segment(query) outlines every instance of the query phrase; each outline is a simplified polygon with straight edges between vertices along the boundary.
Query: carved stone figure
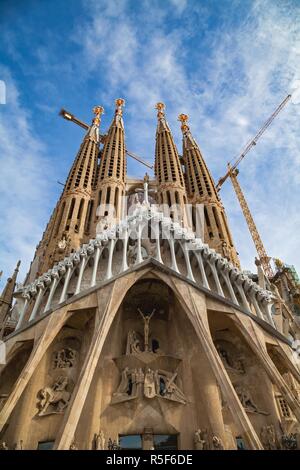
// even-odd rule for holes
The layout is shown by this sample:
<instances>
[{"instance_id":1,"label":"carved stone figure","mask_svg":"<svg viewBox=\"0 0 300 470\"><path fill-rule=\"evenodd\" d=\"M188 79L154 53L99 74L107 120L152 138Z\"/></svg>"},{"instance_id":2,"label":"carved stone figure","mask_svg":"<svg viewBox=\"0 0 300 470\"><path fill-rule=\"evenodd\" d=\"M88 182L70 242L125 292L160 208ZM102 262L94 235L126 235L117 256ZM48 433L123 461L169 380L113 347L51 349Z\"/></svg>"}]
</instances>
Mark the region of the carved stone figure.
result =
<instances>
[{"instance_id":1,"label":"carved stone figure","mask_svg":"<svg viewBox=\"0 0 300 470\"><path fill-rule=\"evenodd\" d=\"M9 449L5 441L3 441L0 445L0 450L9 450Z\"/></svg>"},{"instance_id":2,"label":"carved stone figure","mask_svg":"<svg viewBox=\"0 0 300 470\"><path fill-rule=\"evenodd\" d=\"M217 343L216 348L221 359L226 369L228 369L241 374L245 373L244 367L241 359L237 359L230 357L229 353L220 345L218 344Z\"/></svg>"},{"instance_id":3,"label":"carved stone figure","mask_svg":"<svg viewBox=\"0 0 300 470\"><path fill-rule=\"evenodd\" d=\"M159 370L157 371L159 382L159 388L158 393L165 398L185 404L186 404L186 399L184 394L176 384L175 380L177 376L177 372L172 373L164 370Z\"/></svg>"},{"instance_id":4,"label":"carved stone figure","mask_svg":"<svg viewBox=\"0 0 300 470\"><path fill-rule=\"evenodd\" d=\"M110 437L108 440L108 450L119 450L120 448L116 440L113 441Z\"/></svg>"},{"instance_id":5,"label":"carved stone figure","mask_svg":"<svg viewBox=\"0 0 300 470\"><path fill-rule=\"evenodd\" d=\"M194 436L194 444L195 450L204 450L204 445L205 447L206 442L202 437L202 433L200 429L199 429L195 431Z\"/></svg>"},{"instance_id":6,"label":"carved stone figure","mask_svg":"<svg viewBox=\"0 0 300 470\"><path fill-rule=\"evenodd\" d=\"M59 240L57 244L58 249L59 253L63 253L66 249L69 243L69 240L65 237L67 236L63 235L62 239Z\"/></svg>"},{"instance_id":7,"label":"carved stone figure","mask_svg":"<svg viewBox=\"0 0 300 470\"><path fill-rule=\"evenodd\" d=\"M125 367L121 374L121 379L117 390L113 395L112 400L112 404L114 404L130 400L143 396L147 398L153 398L157 396L160 396L166 399L184 404L186 404L186 399L184 394L180 389L175 382L177 376L177 372L170 372L160 369L155 371L148 367L145 371L141 368L130 369L129 367Z\"/></svg>"},{"instance_id":8,"label":"carved stone figure","mask_svg":"<svg viewBox=\"0 0 300 470\"><path fill-rule=\"evenodd\" d=\"M267 425L267 433L268 437L269 447L270 450L274 450L277 448L276 443L276 437L274 427L273 425L269 425L268 427Z\"/></svg>"},{"instance_id":9,"label":"carved stone figure","mask_svg":"<svg viewBox=\"0 0 300 470\"><path fill-rule=\"evenodd\" d=\"M128 263L130 266L134 264L136 260L136 245L134 244L135 245L130 245L129 244L127 253Z\"/></svg>"},{"instance_id":10,"label":"carved stone figure","mask_svg":"<svg viewBox=\"0 0 300 470\"><path fill-rule=\"evenodd\" d=\"M235 387L236 392L244 408L248 411L254 412L258 412L258 409L251 396L250 392L243 385L239 385Z\"/></svg>"},{"instance_id":11,"label":"carved stone figure","mask_svg":"<svg viewBox=\"0 0 300 470\"><path fill-rule=\"evenodd\" d=\"M138 311L142 318L143 318L144 324L144 351L148 352L150 351L149 346L149 324L151 319L155 312L155 308L150 315L144 315L140 309L138 307Z\"/></svg>"},{"instance_id":12,"label":"carved stone figure","mask_svg":"<svg viewBox=\"0 0 300 470\"><path fill-rule=\"evenodd\" d=\"M136 392L138 396L142 396L143 387L145 378L145 375L142 368L140 368L137 370L136 377Z\"/></svg>"},{"instance_id":13,"label":"carved stone figure","mask_svg":"<svg viewBox=\"0 0 300 470\"><path fill-rule=\"evenodd\" d=\"M39 399L38 408L39 409L38 416L50 414L62 413L68 405L70 399L71 393L65 389L68 385L68 377L61 376L57 380L52 387L46 387L40 390L38 394Z\"/></svg>"},{"instance_id":14,"label":"carved stone figure","mask_svg":"<svg viewBox=\"0 0 300 470\"><path fill-rule=\"evenodd\" d=\"M289 434L284 434L282 437L282 447L287 450L296 450L297 448L297 436L295 433L291 433Z\"/></svg>"},{"instance_id":15,"label":"carved stone figure","mask_svg":"<svg viewBox=\"0 0 300 470\"><path fill-rule=\"evenodd\" d=\"M70 348L63 348L55 353L54 356L54 368L66 368L73 367L75 362L76 355L76 351Z\"/></svg>"},{"instance_id":16,"label":"carved stone figure","mask_svg":"<svg viewBox=\"0 0 300 470\"><path fill-rule=\"evenodd\" d=\"M224 446L221 439L217 436L213 436L212 441L213 446L214 450L224 450Z\"/></svg>"},{"instance_id":17,"label":"carved stone figure","mask_svg":"<svg viewBox=\"0 0 300 470\"><path fill-rule=\"evenodd\" d=\"M74 439L73 442L71 444L69 449L72 450L78 450L78 447Z\"/></svg>"},{"instance_id":18,"label":"carved stone figure","mask_svg":"<svg viewBox=\"0 0 300 470\"><path fill-rule=\"evenodd\" d=\"M140 340L137 333L133 330L130 330L128 333L127 340L126 351L126 355L133 354L139 354L141 351L140 344Z\"/></svg>"},{"instance_id":19,"label":"carved stone figure","mask_svg":"<svg viewBox=\"0 0 300 470\"><path fill-rule=\"evenodd\" d=\"M105 438L103 430L100 430L98 434L95 434L94 440L95 442L95 449L98 450L105 450Z\"/></svg>"},{"instance_id":20,"label":"carved stone figure","mask_svg":"<svg viewBox=\"0 0 300 470\"><path fill-rule=\"evenodd\" d=\"M14 447L14 450L23 450L23 441L21 440L17 442Z\"/></svg>"},{"instance_id":21,"label":"carved stone figure","mask_svg":"<svg viewBox=\"0 0 300 470\"><path fill-rule=\"evenodd\" d=\"M145 375L144 388L144 393L145 397L150 398L152 398L156 396L156 391L154 375L154 371L149 368L148 368Z\"/></svg>"},{"instance_id":22,"label":"carved stone figure","mask_svg":"<svg viewBox=\"0 0 300 470\"><path fill-rule=\"evenodd\" d=\"M118 396L126 394L128 395L129 391L129 375L130 377L129 369L127 366L123 371L121 375L121 380L117 390L114 394L114 396Z\"/></svg>"},{"instance_id":23,"label":"carved stone figure","mask_svg":"<svg viewBox=\"0 0 300 470\"><path fill-rule=\"evenodd\" d=\"M108 217L106 216L102 216L101 220L98 222L97 227L97 233L101 233L103 231L108 229L109 225L108 221Z\"/></svg>"}]
</instances>

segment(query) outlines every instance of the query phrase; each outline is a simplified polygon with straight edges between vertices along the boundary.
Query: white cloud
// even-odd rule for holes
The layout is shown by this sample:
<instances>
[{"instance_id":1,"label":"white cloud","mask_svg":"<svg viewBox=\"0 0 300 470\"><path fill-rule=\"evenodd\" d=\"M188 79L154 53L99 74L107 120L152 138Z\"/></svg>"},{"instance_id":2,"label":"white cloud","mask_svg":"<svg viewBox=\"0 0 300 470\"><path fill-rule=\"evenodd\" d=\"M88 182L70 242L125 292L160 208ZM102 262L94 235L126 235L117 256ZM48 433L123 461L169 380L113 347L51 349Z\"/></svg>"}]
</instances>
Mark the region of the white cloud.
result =
<instances>
[{"instance_id":1,"label":"white cloud","mask_svg":"<svg viewBox=\"0 0 300 470\"><path fill-rule=\"evenodd\" d=\"M275 4L271 1L256 0L244 18L237 24L225 17L218 30L206 29L208 14L204 9L203 24L199 24L199 3L188 2L189 20L186 30L186 19L174 28L169 28L159 6L155 4L151 10L151 23L147 15L137 17L129 11L124 16L124 9L121 23L106 10L106 1L101 4L102 15L96 15L83 27L79 41L84 44L83 53L88 65L94 70L100 66L107 86L105 100L111 100L122 92L127 100L125 119L128 145L148 158L153 158L155 122L154 105L158 99L167 103L167 116L179 147L181 139L176 116L183 111L190 114L191 127L216 178L225 172L227 162L237 155L273 111L286 94L290 92L299 78L300 48L300 32L299 9L288 4ZM282 257L287 263L295 263L300 269L300 252L297 234L300 230L300 222L298 214L300 153L298 128L300 108L290 103L264 135L242 164L240 180L267 249L271 256ZM255 269L253 261L256 254L245 223L229 183L225 183L222 195L244 268ZM192 51L184 49L185 41L191 38L196 42L198 29L202 27L202 43ZM172 4L183 14L187 2L174 0Z\"/></svg>"},{"instance_id":2,"label":"white cloud","mask_svg":"<svg viewBox=\"0 0 300 470\"><path fill-rule=\"evenodd\" d=\"M114 99L120 96L126 99L125 117L127 147L149 160L153 160L156 119L154 105L159 99L167 104L167 116L180 151L181 137L177 116L181 111L189 114L191 128L216 179L225 172L227 162L237 155L287 93L299 86L300 40L300 26L299 7L289 8L288 3L276 4L272 1L255 0L245 16L237 23L227 14L214 29L209 27L213 7L199 2L172 0L164 3L146 0L132 10L132 2L84 0L85 14L79 19L72 38L78 45L78 56L70 58L70 62L80 64L80 83L100 83L94 97L106 108L103 127L110 123ZM299 245L300 219L298 208L300 175L299 122L299 92L272 125L241 165L240 181L269 254L281 258L300 269L300 254ZM44 208L41 202L48 189L49 169L45 160L42 138L35 137L29 124L30 116L23 109L14 83L8 78L10 99L6 120L1 125L1 149L0 160L5 176L3 186L5 205L1 202L5 236L5 262L3 266L13 266L18 257L29 261L43 229L40 221L48 218L50 208ZM221 192L243 267L254 269L253 260L256 253L230 183L226 183ZM144 168L128 160L129 174L142 176ZM39 48L36 52L41 63L47 65L45 50ZM16 248L9 250L7 240ZM64 67L70 66L66 60Z\"/></svg>"},{"instance_id":3,"label":"white cloud","mask_svg":"<svg viewBox=\"0 0 300 470\"><path fill-rule=\"evenodd\" d=\"M50 167L45 158L45 148L41 138L35 136L30 124L30 114L22 107L20 95L15 83L8 70L3 67L0 70L0 75L4 78L7 88L7 104L1 107L0 134L0 166L1 170L0 187L1 194L0 207L0 269L5 271L0 283L3 285L15 266L18 259L22 260L19 281L23 278L29 268L29 264L33 257L35 247L41 236L42 230L41 221L46 222L50 207L45 205L47 200L47 193L50 189L49 183Z\"/></svg>"}]
</instances>

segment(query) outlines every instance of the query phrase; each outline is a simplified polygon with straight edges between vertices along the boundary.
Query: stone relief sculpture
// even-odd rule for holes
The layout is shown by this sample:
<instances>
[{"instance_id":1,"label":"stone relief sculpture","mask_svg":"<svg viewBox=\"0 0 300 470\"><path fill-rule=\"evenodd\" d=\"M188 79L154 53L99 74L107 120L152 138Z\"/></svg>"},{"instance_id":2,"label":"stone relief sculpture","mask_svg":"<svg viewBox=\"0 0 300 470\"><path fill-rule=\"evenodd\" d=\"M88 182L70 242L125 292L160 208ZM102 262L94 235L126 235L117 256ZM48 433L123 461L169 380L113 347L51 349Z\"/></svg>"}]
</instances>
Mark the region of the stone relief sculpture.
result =
<instances>
[{"instance_id":1,"label":"stone relief sculpture","mask_svg":"<svg viewBox=\"0 0 300 470\"><path fill-rule=\"evenodd\" d=\"M23 440L21 440L17 442L14 446L14 450L23 450Z\"/></svg>"},{"instance_id":2,"label":"stone relief sculpture","mask_svg":"<svg viewBox=\"0 0 300 470\"><path fill-rule=\"evenodd\" d=\"M142 318L144 323L144 351L148 352L150 351L149 346L149 328L150 321L153 316L155 312L155 309L149 314L144 315L142 311L138 308L138 311Z\"/></svg>"},{"instance_id":3,"label":"stone relief sculpture","mask_svg":"<svg viewBox=\"0 0 300 470\"><path fill-rule=\"evenodd\" d=\"M9 449L5 441L3 441L0 445L0 450L9 450Z\"/></svg>"},{"instance_id":4,"label":"stone relief sculpture","mask_svg":"<svg viewBox=\"0 0 300 470\"><path fill-rule=\"evenodd\" d=\"M78 447L74 439L70 446L69 450L78 450Z\"/></svg>"},{"instance_id":5,"label":"stone relief sculpture","mask_svg":"<svg viewBox=\"0 0 300 470\"><path fill-rule=\"evenodd\" d=\"M121 375L121 380L117 390L113 395L113 399L114 403L124 401L123 398L129 399L128 398L128 396L131 395L131 389L130 384L132 384L132 381L131 374L128 366L123 371Z\"/></svg>"},{"instance_id":6,"label":"stone relief sculpture","mask_svg":"<svg viewBox=\"0 0 300 470\"><path fill-rule=\"evenodd\" d=\"M242 404L246 411L259 413L257 412L259 412L257 407L253 400L253 399L249 390L247 389L242 385L237 385L235 388L237 394Z\"/></svg>"},{"instance_id":7,"label":"stone relief sculpture","mask_svg":"<svg viewBox=\"0 0 300 470\"><path fill-rule=\"evenodd\" d=\"M282 445L283 449L288 450L296 450L297 448L297 434L295 433L292 433L288 434L283 434L282 437Z\"/></svg>"},{"instance_id":8,"label":"stone relief sculpture","mask_svg":"<svg viewBox=\"0 0 300 470\"><path fill-rule=\"evenodd\" d=\"M158 396L169 400L184 404L186 404L186 398L184 394L175 382L177 376L177 372L171 372L160 369L154 370L149 367L144 368L138 368L130 369L129 367L125 367L121 374L121 379L117 390L113 395L112 400L112 404L114 404L134 399L138 397L145 397L151 399Z\"/></svg>"},{"instance_id":9,"label":"stone relief sculpture","mask_svg":"<svg viewBox=\"0 0 300 470\"><path fill-rule=\"evenodd\" d=\"M68 405L71 396L70 392L66 390L69 383L68 377L62 376L57 379L57 380L52 387L46 387L40 390L38 393L39 402L38 402L37 406L39 410L38 412L38 416L45 416L45 415L62 413Z\"/></svg>"},{"instance_id":10,"label":"stone relief sculpture","mask_svg":"<svg viewBox=\"0 0 300 470\"><path fill-rule=\"evenodd\" d=\"M105 436L103 430L99 430L99 433L94 435L94 442L95 450L105 450Z\"/></svg>"},{"instance_id":11,"label":"stone relief sculpture","mask_svg":"<svg viewBox=\"0 0 300 470\"><path fill-rule=\"evenodd\" d=\"M145 375L144 384L144 393L145 397L150 398L154 398L156 395L156 390L155 375L154 371L149 368L148 368Z\"/></svg>"},{"instance_id":12,"label":"stone relief sculpture","mask_svg":"<svg viewBox=\"0 0 300 470\"><path fill-rule=\"evenodd\" d=\"M245 372L244 366L241 358L235 358L223 347L219 344L216 344L216 348L221 359L226 369L227 369L240 374L244 374Z\"/></svg>"},{"instance_id":13,"label":"stone relief sculpture","mask_svg":"<svg viewBox=\"0 0 300 470\"><path fill-rule=\"evenodd\" d=\"M128 262L129 266L131 266L135 263L137 254L136 251L136 244L133 244L128 246L127 256L128 258Z\"/></svg>"},{"instance_id":14,"label":"stone relief sculpture","mask_svg":"<svg viewBox=\"0 0 300 470\"><path fill-rule=\"evenodd\" d=\"M138 354L141 352L141 348L139 336L134 330L130 330L128 333L127 337L126 354L126 355L133 354Z\"/></svg>"},{"instance_id":15,"label":"stone relief sculpture","mask_svg":"<svg viewBox=\"0 0 300 470\"><path fill-rule=\"evenodd\" d=\"M224 446L221 439L217 436L213 436L212 441L214 451L215 450L224 450Z\"/></svg>"},{"instance_id":16,"label":"stone relief sculpture","mask_svg":"<svg viewBox=\"0 0 300 470\"><path fill-rule=\"evenodd\" d=\"M263 445L266 450L276 450L277 448L276 443L276 439L274 427L273 425L266 425L261 428L260 438L261 436L261 441Z\"/></svg>"},{"instance_id":17,"label":"stone relief sculpture","mask_svg":"<svg viewBox=\"0 0 300 470\"><path fill-rule=\"evenodd\" d=\"M155 309L149 314L144 314L139 307L137 310L143 321L143 335L133 330L129 330L127 335L125 355L114 359L120 372L120 381L116 391L113 393L111 404L115 404L120 403L138 398L144 398L151 399L158 397L173 401L182 404L186 404L187 400L177 381L178 375L177 368L182 360L176 356L168 356L160 349L158 341L153 339L151 349L149 345L150 341L150 322L155 313ZM169 367L174 370L168 370Z\"/></svg>"},{"instance_id":18,"label":"stone relief sculpture","mask_svg":"<svg viewBox=\"0 0 300 470\"><path fill-rule=\"evenodd\" d=\"M64 348L54 353L53 367L54 369L61 368L66 368L73 367L75 362L76 356L76 351L70 348Z\"/></svg>"},{"instance_id":19,"label":"stone relief sculpture","mask_svg":"<svg viewBox=\"0 0 300 470\"><path fill-rule=\"evenodd\" d=\"M112 440L110 437L108 440L108 450L119 450L120 448L120 447L116 440Z\"/></svg>"},{"instance_id":20,"label":"stone relief sculpture","mask_svg":"<svg viewBox=\"0 0 300 470\"><path fill-rule=\"evenodd\" d=\"M203 435L200 429L199 429L195 431L194 436L194 444L195 450L204 450L204 448L206 444L206 440L203 439Z\"/></svg>"}]
</instances>

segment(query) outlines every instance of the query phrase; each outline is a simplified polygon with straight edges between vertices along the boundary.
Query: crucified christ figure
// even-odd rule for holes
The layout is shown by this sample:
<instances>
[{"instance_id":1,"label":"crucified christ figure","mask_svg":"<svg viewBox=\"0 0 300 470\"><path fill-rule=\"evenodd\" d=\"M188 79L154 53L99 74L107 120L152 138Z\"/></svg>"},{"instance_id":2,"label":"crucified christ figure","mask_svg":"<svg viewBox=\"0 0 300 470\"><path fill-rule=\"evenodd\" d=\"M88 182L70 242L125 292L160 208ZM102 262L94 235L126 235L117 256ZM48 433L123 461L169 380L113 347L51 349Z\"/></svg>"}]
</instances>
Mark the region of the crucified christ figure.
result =
<instances>
[{"instance_id":1,"label":"crucified christ figure","mask_svg":"<svg viewBox=\"0 0 300 470\"><path fill-rule=\"evenodd\" d=\"M140 309L138 307L138 311L141 316L142 316L144 323L144 351L148 352L150 351L149 346L149 324L151 319L155 312L155 308L150 315L144 315Z\"/></svg>"}]
</instances>

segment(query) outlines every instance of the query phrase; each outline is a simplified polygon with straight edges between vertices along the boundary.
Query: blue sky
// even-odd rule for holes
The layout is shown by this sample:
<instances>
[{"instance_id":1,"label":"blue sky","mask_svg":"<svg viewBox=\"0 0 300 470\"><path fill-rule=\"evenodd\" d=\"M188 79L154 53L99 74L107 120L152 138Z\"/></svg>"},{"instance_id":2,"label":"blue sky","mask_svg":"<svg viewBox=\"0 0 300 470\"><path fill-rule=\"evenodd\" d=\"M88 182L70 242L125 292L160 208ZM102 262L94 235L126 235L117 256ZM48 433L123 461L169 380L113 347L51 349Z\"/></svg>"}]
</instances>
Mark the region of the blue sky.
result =
<instances>
[{"instance_id":1,"label":"blue sky","mask_svg":"<svg viewBox=\"0 0 300 470\"><path fill-rule=\"evenodd\" d=\"M228 161L235 157L286 95L300 86L300 2L296 0L139 0L59 0L0 0L0 79L6 83L6 105L0 105L0 269L4 270L1 287L18 259L23 259L20 281L27 271L35 249L61 190L56 180L64 181L83 136L82 129L57 117L59 109L64 107L89 123L93 105L102 104L106 111L101 124L105 130L111 121L115 97L126 98L125 119L127 148L151 161L154 157L156 117L154 106L157 101L165 101L167 116L177 146L181 150L181 134L177 117L182 111L190 115L190 126L216 181L224 172ZM298 92L240 167L240 180L268 253L300 268L299 234L300 230L299 191L300 175L300 101ZM221 193L243 268L254 270L255 249L231 186L227 181ZM143 176L145 168L128 159L128 173L132 176Z\"/></svg>"}]
</instances>

